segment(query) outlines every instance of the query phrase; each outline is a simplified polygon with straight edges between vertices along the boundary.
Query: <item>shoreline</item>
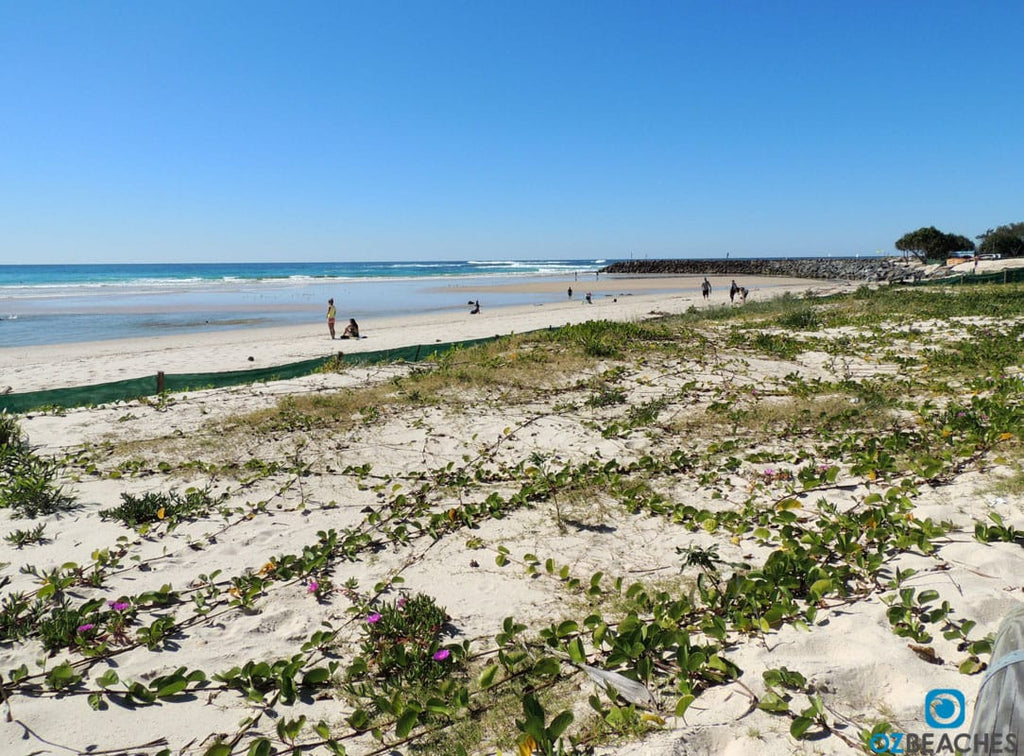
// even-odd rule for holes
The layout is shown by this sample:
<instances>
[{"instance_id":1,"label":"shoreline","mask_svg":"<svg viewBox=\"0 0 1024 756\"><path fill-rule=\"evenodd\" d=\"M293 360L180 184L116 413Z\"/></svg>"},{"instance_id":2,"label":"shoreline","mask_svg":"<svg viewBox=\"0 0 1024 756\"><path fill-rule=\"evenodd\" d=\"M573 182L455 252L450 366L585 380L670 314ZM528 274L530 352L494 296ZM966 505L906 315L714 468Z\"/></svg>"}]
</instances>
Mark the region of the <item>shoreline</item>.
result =
<instances>
[{"instance_id":1,"label":"shoreline","mask_svg":"<svg viewBox=\"0 0 1024 756\"><path fill-rule=\"evenodd\" d=\"M354 353L523 332L599 319L624 321L639 320L658 314L678 314L690 308L728 305L727 282L713 281L712 297L705 304L695 281L684 288L679 286L680 277L655 277L643 280L631 279L627 288L621 279L610 277L604 280L495 284L495 291L530 294L535 286L555 287L549 291L564 291L567 286L579 283L571 300L523 305L489 306L483 288L472 289L482 301L482 313L470 316L469 310L359 319L363 339L330 341L324 321L305 325L275 326L162 335L149 338L133 338L0 348L0 391L12 393L90 385L157 374L223 372L276 366L343 352ZM822 294L851 288L848 282L742 276L737 281L751 290L751 300L768 298L788 292L801 294L810 289ZM582 302L586 290L595 294L592 306ZM339 324L348 321L340 312Z\"/></svg>"}]
</instances>

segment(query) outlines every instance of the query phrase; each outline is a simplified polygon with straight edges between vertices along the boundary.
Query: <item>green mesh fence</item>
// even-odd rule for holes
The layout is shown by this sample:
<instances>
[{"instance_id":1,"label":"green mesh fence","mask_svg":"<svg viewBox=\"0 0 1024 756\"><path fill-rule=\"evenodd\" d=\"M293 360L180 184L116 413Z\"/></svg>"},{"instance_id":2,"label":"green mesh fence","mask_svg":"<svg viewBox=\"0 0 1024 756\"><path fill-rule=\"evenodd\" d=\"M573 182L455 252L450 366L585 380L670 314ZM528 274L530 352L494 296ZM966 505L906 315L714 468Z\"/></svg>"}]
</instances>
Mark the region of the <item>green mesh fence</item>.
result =
<instances>
[{"instance_id":1,"label":"green mesh fence","mask_svg":"<svg viewBox=\"0 0 1024 756\"><path fill-rule=\"evenodd\" d=\"M95 405L155 395L162 391L175 392L189 391L287 379L313 374L335 359L350 365L380 364L398 362L417 362L456 348L463 348L494 341L497 336L471 340L411 346L393 349L348 354L344 353L273 367L239 371L186 374L165 374L84 386L0 395L0 411L15 413L42 408L63 408Z\"/></svg>"},{"instance_id":2,"label":"green mesh fence","mask_svg":"<svg viewBox=\"0 0 1024 756\"><path fill-rule=\"evenodd\" d=\"M916 286L929 285L933 286L938 285L948 286L999 283L1015 283L1024 282L1024 268L1014 268L992 273L978 274L964 274L944 278L897 282L898 285L905 285Z\"/></svg>"}]
</instances>

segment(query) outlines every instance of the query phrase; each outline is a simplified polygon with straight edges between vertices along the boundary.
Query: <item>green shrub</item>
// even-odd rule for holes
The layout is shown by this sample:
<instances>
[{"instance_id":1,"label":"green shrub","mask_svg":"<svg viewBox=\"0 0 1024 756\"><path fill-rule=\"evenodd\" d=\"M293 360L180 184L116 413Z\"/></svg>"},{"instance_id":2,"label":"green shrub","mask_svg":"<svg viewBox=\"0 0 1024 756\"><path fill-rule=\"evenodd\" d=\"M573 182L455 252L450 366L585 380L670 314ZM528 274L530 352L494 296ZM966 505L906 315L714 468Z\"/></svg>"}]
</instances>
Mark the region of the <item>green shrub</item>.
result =
<instances>
[{"instance_id":1,"label":"green shrub","mask_svg":"<svg viewBox=\"0 0 1024 756\"><path fill-rule=\"evenodd\" d=\"M100 518L118 520L129 527L136 528L163 521L167 522L170 529L182 521L196 519L206 515L220 500L213 497L208 489L188 488L184 494L173 491L167 493L151 492L138 496L128 493L121 493L122 504L117 507L100 511Z\"/></svg>"},{"instance_id":2,"label":"green shrub","mask_svg":"<svg viewBox=\"0 0 1024 756\"><path fill-rule=\"evenodd\" d=\"M53 460L43 459L23 450L8 457L0 474L0 508L8 508L14 510L16 516L33 517L67 510L73 507L73 498L66 493L63 484L58 482L62 469L60 464Z\"/></svg>"},{"instance_id":3,"label":"green shrub","mask_svg":"<svg viewBox=\"0 0 1024 756\"><path fill-rule=\"evenodd\" d=\"M411 597L376 604L365 617L363 625L364 637L361 643L361 657L351 666L350 675L354 677L370 674L381 680L424 684L445 677L452 666L450 650L441 648L441 631L448 618L445 609L437 605L432 596L417 594Z\"/></svg>"}]
</instances>

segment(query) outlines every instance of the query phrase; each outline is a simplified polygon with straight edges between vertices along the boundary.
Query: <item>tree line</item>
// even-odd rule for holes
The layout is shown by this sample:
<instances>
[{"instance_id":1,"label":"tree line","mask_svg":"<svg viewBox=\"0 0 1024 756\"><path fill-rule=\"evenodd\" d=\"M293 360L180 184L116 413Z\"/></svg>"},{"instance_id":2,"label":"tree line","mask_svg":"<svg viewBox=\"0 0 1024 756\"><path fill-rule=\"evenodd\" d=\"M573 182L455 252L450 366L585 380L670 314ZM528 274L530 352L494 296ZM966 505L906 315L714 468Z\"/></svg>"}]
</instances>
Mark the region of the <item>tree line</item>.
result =
<instances>
[{"instance_id":1,"label":"tree line","mask_svg":"<svg viewBox=\"0 0 1024 756\"><path fill-rule=\"evenodd\" d=\"M979 255L1000 255L1004 257L1024 257L1024 222L1017 222L990 229L976 237L979 241L977 245L965 236L942 232L933 226L925 227L909 232L895 242L896 249L913 255L923 262L942 261L958 252L975 252Z\"/></svg>"}]
</instances>

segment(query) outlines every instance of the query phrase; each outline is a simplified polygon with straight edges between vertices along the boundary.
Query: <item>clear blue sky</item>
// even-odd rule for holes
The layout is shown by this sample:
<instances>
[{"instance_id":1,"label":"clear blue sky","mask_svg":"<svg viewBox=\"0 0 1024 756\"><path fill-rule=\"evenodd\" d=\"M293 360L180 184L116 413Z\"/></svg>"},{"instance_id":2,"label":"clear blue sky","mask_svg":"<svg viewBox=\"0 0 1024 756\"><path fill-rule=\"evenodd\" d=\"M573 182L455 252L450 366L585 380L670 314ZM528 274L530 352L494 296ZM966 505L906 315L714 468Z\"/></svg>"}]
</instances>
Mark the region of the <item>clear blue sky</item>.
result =
<instances>
[{"instance_id":1,"label":"clear blue sky","mask_svg":"<svg viewBox=\"0 0 1024 756\"><path fill-rule=\"evenodd\" d=\"M684 0L674 2L527 0L306 2L0 0L0 263L657 257L853 254L889 250L901 234L927 224L971 237L1004 223L1024 220L1024 2Z\"/></svg>"}]
</instances>

